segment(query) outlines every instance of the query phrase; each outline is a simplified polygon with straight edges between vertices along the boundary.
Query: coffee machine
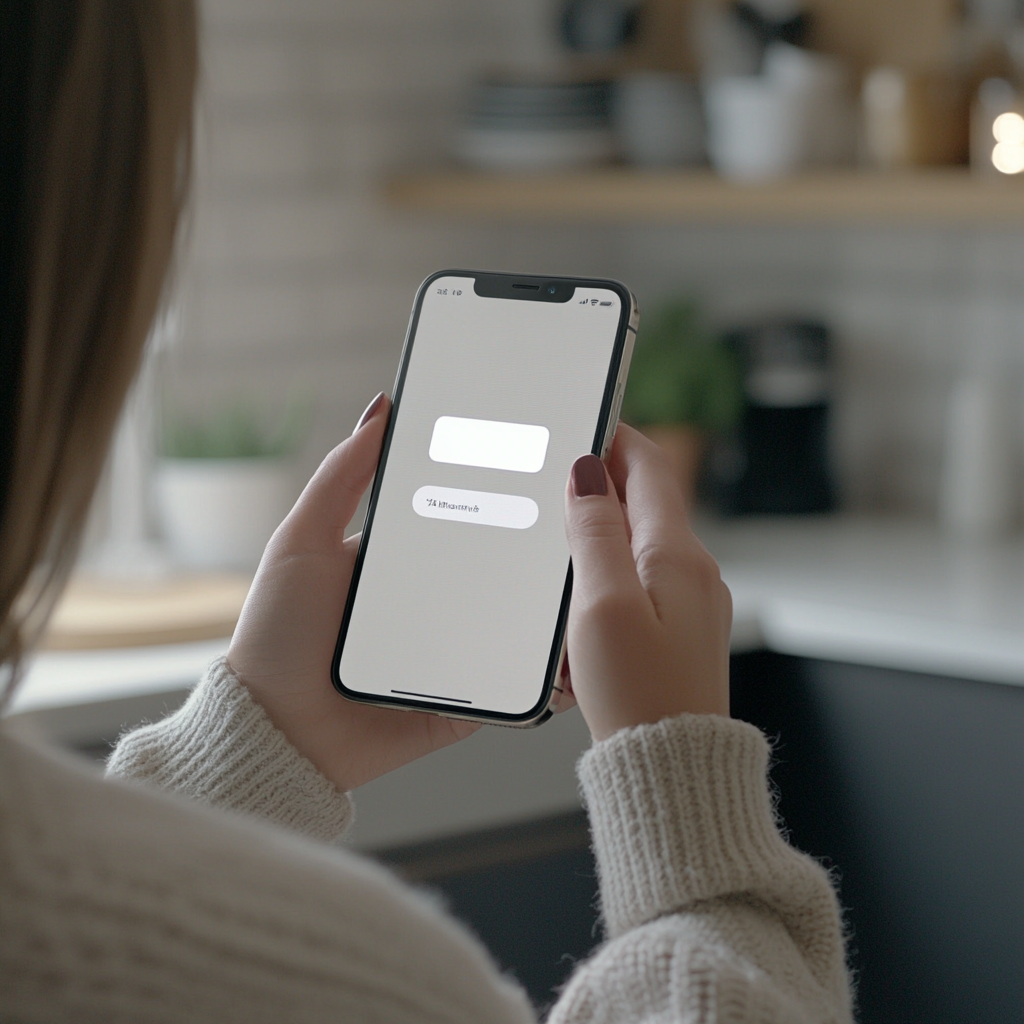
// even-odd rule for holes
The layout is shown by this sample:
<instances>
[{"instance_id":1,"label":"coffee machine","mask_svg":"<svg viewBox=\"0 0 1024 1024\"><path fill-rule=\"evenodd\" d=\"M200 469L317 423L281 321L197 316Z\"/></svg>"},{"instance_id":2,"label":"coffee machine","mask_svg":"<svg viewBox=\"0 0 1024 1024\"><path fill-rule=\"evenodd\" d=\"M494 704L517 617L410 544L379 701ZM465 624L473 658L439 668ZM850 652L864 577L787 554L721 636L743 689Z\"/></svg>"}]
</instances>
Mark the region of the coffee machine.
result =
<instances>
[{"instance_id":1,"label":"coffee machine","mask_svg":"<svg viewBox=\"0 0 1024 1024\"><path fill-rule=\"evenodd\" d=\"M707 470L711 502L725 515L771 515L823 513L835 509L836 499L829 463L829 430L831 370L829 331L825 325L809 320L779 319L731 330L725 340L736 356L742 371L744 402L740 424L730 436L718 440L711 453Z\"/></svg>"}]
</instances>

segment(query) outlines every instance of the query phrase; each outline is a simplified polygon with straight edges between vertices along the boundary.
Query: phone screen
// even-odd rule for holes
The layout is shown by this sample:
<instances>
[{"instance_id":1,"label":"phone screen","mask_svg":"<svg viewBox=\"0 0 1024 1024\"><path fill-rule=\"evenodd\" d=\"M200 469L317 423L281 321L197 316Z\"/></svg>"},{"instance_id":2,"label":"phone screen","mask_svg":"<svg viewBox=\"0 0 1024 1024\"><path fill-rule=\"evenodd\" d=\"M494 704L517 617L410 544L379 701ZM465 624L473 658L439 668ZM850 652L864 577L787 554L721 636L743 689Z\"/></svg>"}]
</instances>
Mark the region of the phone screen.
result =
<instances>
[{"instance_id":1,"label":"phone screen","mask_svg":"<svg viewBox=\"0 0 1024 1024\"><path fill-rule=\"evenodd\" d=\"M570 566L563 514L565 487L573 460L592 451L622 318L622 297L612 288L571 286L568 301L534 301L477 295L474 277L445 276L427 282L408 346L382 471L367 520L363 549L340 640L336 682L355 695L503 716L526 716L543 696Z\"/></svg>"}]
</instances>

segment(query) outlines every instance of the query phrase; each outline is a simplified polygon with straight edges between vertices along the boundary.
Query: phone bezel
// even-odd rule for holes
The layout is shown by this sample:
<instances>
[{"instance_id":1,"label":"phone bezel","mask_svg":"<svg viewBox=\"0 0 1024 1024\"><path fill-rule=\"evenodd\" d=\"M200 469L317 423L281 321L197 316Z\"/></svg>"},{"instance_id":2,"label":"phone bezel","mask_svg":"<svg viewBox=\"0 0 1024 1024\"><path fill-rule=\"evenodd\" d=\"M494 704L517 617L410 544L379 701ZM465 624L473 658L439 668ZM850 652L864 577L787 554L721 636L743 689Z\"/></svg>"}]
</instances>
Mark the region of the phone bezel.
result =
<instances>
[{"instance_id":1,"label":"phone bezel","mask_svg":"<svg viewBox=\"0 0 1024 1024\"><path fill-rule=\"evenodd\" d=\"M393 391L391 410L373 483L331 667L331 683L342 696L355 702L385 707L418 710L471 721L520 727L538 724L550 717L549 705L560 670L566 630L573 575L571 558L568 566L540 698L529 711L518 715L477 709L468 711L457 706L408 698L365 693L348 688L340 678L340 664L385 472L424 298L434 281L447 277L473 278L475 291L481 278L491 290L488 296L520 301L568 302L577 288L602 288L616 292L620 299L620 315L591 451L599 457L602 453L635 300L626 285L612 279L527 275L457 269L447 269L431 274L421 283L415 297ZM553 297L548 297L544 289L553 284L559 289ZM516 294L513 285L521 285L521 294ZM563 289L568 290L568 298L562 299Z\"/></svg>"}]
</instances>

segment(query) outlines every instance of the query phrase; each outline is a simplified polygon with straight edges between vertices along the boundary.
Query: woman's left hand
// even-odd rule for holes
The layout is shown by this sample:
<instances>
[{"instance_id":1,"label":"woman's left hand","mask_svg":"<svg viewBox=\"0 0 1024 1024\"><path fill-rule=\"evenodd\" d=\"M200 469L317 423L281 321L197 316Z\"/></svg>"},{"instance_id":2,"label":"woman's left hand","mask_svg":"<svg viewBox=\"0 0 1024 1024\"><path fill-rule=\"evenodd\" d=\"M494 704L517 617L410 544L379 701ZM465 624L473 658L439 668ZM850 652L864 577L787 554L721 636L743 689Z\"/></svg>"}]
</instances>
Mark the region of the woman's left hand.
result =
<instances>
[{"instance_id":1,"label":"woman's left hand","mask_svg":"<svg viewBox=\"0 0 1024 1024\"><path fill-rule=\"evenodd\" d=\"M426 713L384 709L345 700L330 681L330 668L359 542L358 535L344 540L344 532L375 472L388 419L389 402L382 393L368 409L353 434L329 454L267 546L232 639L227 661L288 740L341 790L351 790L410 761L466 737L479 726Z\"/></svg>"}]
</instances>

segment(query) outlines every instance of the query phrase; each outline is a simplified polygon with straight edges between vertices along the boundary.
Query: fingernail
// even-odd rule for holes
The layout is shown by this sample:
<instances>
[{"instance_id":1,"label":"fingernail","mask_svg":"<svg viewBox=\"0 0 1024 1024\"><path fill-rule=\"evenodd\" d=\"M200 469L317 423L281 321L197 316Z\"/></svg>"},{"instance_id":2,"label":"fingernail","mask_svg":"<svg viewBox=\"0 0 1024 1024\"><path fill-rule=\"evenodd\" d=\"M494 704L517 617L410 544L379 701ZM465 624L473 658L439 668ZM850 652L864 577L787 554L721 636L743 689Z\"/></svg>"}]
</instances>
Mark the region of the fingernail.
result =
<instances>
[{"instance_id":1,"label":"fingernail","mask_svg":"<svg viewBox=\"0 0 1024 1024\"><path fill-rule=\"evenodd\" d=\"M576 497L582 497L596 495L603 496L607 494L606 476L603 464L599 458L591 453L577 459L572 467L571 474L572 488Z\"/></svg>"},{"instance_id":2,"label":"fingernail","mask_svg":"<svg viewBox=\"0 0 1024 1024\"><path fill-rule=\"evenodd\" d=\"M380 392L372 401L361 416L356 425L353 434L359 431L377 411L380 407L385 397L385 392Z\"/></svg>"}]
</instances>

